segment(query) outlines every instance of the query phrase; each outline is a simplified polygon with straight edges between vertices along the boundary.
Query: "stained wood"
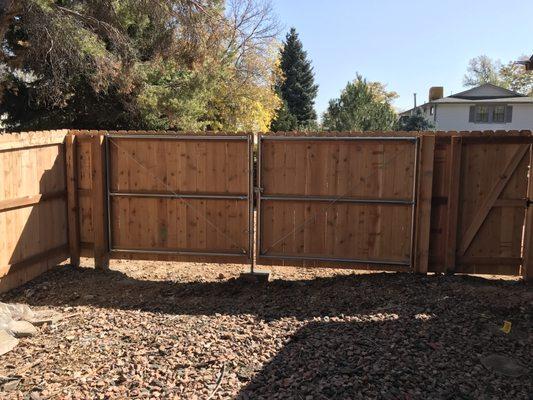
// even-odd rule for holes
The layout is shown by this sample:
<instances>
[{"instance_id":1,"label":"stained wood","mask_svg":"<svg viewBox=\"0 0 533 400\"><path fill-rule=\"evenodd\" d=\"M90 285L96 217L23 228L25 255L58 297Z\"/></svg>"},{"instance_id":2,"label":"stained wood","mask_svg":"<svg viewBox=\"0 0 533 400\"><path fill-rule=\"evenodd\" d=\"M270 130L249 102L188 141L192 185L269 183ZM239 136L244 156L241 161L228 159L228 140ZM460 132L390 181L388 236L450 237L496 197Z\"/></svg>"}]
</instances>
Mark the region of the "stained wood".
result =
<instances>
[{"instance_id":1,"label":"stained wood","mask_svg":"<svg viewBox=\"0 0 533 400\"><path fill-rule=\"evenodd\" d=\"M68 221L69 248L71 263L72 266L79 266L80 256L80 238L79 217L78 196L77 173L77 156L76 151L75 136L71 134L68 134L65 141L66 155L67 194L68 193L67 201L68 211L67 209Z\"/></svg>"},{"instance_id":2,"label":"stained wood","mask_svg":"<svg viewBox=\"0 0 533 400\"><path fill-rule=\"evenodd\" d=\"M68 246L62 245L47 250L12 264L0 266L0 278L4 277L14 270L19 269L33 265L45 260L62 256L63 256L65 260L68 256Z\"/></svg>"},{"instance_id":3,"label":"stained wood","mask_svg":"<svg viewBox=\"0 0 533 400\"><path fill-rule=\"evenodd\" d=\"M155 193L207 195L232 195L247 196L249 189L249 178L248 139L236 140L190 140L185 136L176 141L164 138L129 138L110 138L110 190L115 193ZM159 250L231 253L249 253L249 208L247 199L238 200L222 199L175 199L142 197L114 196L111 200L111 239L112 249ZM115 252L114 257L127 253ZM207 257L213 260L217 257Z\"/></svg>"},{"instance_id":4,"label":"stained wood","mask_svg":"<svg viewBox=\"0 0 533 400\"><path fill-rule=\"evenodd\" d=\"M107 225L106 187L105 178L106 171L105 164L105 156L104 135L95 135L92 140L91 145L92 187L92 215L94 234L94 238L95 268L104 269L108 268L108 260Z\"/></svg>"},{"instance_id":5,"label":"stained wood","mask_svg":"<svg viewBox=\"0 0 533 400\"><path fill-rule=\"evenodd\" d=\"M462 141L462 137L454 136L451 140L448 176L449 181L448 186L447 217L446 226L446 247L444 263L445 270L449 272L453 271L455 264L457 241L458 219L461 173Z\"/></svg>"},{"instance_id":6,"label":"stained wood","mask_svg":"<svg viewBox=\"0 0 533 400\"><path fill-rule=\"evenodd\" d=\"M0 172L0 239L0 267L2 274L0 281L0 292L8 290L33 278L64 259L64 255L59 256L50 250L66 246L67 242L66 194L65 179L65 153L63 144L64 132L51 132L49 138L45 132L14 135L0 135L0 164L2 168Z\"/></svg>"},{"instance_id":7,"label":"stained wood","mask_svg":"<svg viewBox=\"0 0 533 400\"><path fill-rule=\"evenodd\" d=\"M47 201L60 198L64 198L66 196L67 192L63 190L51 193L34 195L32 196L26 196L18 198L0 201L0 212L31 206Z\"/></svg>"},{"instance_id":8,"label":"stained wood","mask_svg":"<svg viewBox=\"0 0 533 400\"><path fill-rule=\"evenodd\" d=\"M413 271L425 274L428 270L429 250L431 215L431 200L433 191L433 180L434 158L435 140L435 136L422 136L420 141L419 162L418 169L419 169L417 197L416 230L415 241L414 260Z\"/></svg>"},{"instance_id":9,"label":"stained wood","mask_svg":"<svg viewBox=\"0 0 533 400\"><path fill-rule=\"evenodd\" d=\"M526 153L529 149L529 146L525 145L521 145L512 156L507 165L485 198L482 204L475 214L470 224L463 235L461 245L459 249L459 254L463 256L472 242L476 234L487 217L490 210L497 199L498 198L513 175L513 173Z\"/></svg>"},{"instance_id":10,"label":"stained wood","mask_svg":"<svg viewBox=\"0 0 533 400\"><path fill-rule=\"evenodd\" d=\"M520 272L525 281L529 283L533 282L533 208L532 204L528 203L525 222L524 235L523 262L522 267ZM530 146L529 153L529 163L530 167L528 179L527 196L530 202L533 198L533 174L531 168L533 165L533 147Z\"/></svg>"},{"instance_id":11,"label":"stained wood","mask_svg":"<svg viewBox=\"0 0 533 400\"><path fill-rule=\"evenodd\" d=\"M363 199L387 199L411 201L413 196L415 148L414 142L356 141L341 140L323 141L267 141L262 142L261 167L263 195L300 196L312 197L316 200L326 196L335 200L310 201L303 199L299 201L261 200L260 221L259 227L260 243L259 263L269 265L278 262L289 265L299 264L311 266L328 264L308 258L364 259L374 261L410 263L411 249L411 205L354 204L335 201L340 198ZM301 262L291 259L284 259L284 256L296 256L309 259ZM274 260L260 255L276 256Z\"/></svg>"}]
</instances>

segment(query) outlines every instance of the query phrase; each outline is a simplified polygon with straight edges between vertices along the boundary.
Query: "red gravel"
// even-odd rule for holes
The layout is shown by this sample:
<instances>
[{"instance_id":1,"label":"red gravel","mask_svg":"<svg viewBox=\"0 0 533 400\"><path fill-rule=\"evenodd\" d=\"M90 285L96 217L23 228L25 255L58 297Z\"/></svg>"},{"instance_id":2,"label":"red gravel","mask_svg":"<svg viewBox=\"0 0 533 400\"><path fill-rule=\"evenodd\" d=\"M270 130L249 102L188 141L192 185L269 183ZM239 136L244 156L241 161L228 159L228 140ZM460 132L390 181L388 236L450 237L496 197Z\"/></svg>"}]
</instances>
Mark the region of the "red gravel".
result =
<instances>
[{"instance_id":1,"label":"red gravel","mask_svg":"<svg viewBox=\"0 0 533 400\"><path fill-rule=\"evenodd\" d=\"M527 373L533 371L533 294L523 283L515 280L490 280L477 277L421 276L407 274L355 273L344 270L273 268L275 280L267 285L253 285L235 279L246 267L232 265L176 264L161 262L115 262L108 273L86 268L59 268L24 286L1 297L1 301L26 303L35 308L50 308L67 314L79 313L55 325L42 327L37 337L23 339L16 349L0 358L0 376L21 379L16 387L0 393L1 399L99 399L116 398L207 399L221 381L213 399L364 399L529 399L533 395L531 373L513 379L485 368L480 359L491 354L503 354L519 362ZM505 320L512 322L511 334L505 334L499 329Z\"/></svg>"}]
</instances>

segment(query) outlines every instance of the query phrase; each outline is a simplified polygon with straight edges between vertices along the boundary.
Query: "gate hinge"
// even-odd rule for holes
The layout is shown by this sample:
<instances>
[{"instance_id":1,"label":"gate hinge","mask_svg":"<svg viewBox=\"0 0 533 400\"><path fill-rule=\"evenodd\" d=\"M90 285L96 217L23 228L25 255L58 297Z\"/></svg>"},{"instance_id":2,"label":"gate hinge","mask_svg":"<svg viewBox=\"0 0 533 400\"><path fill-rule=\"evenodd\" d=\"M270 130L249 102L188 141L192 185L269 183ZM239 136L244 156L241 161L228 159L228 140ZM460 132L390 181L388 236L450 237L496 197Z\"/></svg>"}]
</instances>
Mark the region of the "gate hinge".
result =
<instances>
[{"instance_id":1,"label":"gate hinge","mask_svg":"<svg viewBox=\"0 0 533 400\"><path fill-rule=\"evenodd\" d=\"M254 187L254 192L257 193L263 193L264 189L261 187Z\"/></svg>"},{"instance_id":2,"label":"gate hinge","mask_svg":"<svg viewBox=\"0 0 533 400\"><path fill-rule=\"evenodd\" d=\"M526 207L528 207L533 204L533 200L532 200L528 198L526 200Z\"/></svg>"}]
</instances>

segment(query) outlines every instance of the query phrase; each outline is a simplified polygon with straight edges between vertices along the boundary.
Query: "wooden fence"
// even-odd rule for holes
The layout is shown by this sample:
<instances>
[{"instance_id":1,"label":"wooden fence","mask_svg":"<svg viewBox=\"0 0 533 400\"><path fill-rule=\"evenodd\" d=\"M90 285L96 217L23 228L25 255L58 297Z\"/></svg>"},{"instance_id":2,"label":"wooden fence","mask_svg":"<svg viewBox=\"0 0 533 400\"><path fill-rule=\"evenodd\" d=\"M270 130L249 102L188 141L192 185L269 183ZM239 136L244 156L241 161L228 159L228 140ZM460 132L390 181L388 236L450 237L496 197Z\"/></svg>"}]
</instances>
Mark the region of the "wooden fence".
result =
<instances>
[{"instance_id":1,"label":"wooden fence","mask_svg":"<svg viewBox=\"0 0 533 400\"><path fill-rule=\"evenodd\" d=\"M451 272L531 276L533 208L529 207L533 189L530 171L533 137L530 132L345 133L312 135L296 134L246 135L191 135L148 132L54 131L0 136L0 232L3 236L0 249L0 292L19 285L70 256L72 265L78 265L80 256L94 257L96 266L105 268L110 258L249 263L255 258L258 264L353 267L426 272ZM257 164L254 169L254 140Z\"/></svg>"},{"instance_id":2,"label":"wooden fence","mask_svg":"<svg viewBox=\"0 0 533 400\"><path fill-rule=\"evenodd\" d=\"M67 212L64 138L67 131L49 131L11 135L0 135L0 291L5 291L18 286L65 260L69 257L67 229Z\"/></svg>"}]
</instances>

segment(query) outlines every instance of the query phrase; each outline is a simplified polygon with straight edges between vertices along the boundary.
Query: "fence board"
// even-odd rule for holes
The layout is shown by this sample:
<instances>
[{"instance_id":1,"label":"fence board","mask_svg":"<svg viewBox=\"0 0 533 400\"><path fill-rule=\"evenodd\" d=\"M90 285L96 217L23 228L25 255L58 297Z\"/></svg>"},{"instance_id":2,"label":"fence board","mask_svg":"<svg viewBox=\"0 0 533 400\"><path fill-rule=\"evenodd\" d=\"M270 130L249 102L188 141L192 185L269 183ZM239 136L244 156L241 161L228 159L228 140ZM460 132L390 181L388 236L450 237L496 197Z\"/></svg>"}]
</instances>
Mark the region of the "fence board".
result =
<instances>
[{"instance_id":1,"label":"fence board","mask_svg":"<svg viewBox=\"0 0 533 400\"><path fill-rule=\"evenodd\" d=\"M0 224L0 293L22 284L68 258L67 235L66 200L65 170L64 131L52 131L47 136L47 132L12 135L0 135Z\"/></svg>"}]
</instances>

